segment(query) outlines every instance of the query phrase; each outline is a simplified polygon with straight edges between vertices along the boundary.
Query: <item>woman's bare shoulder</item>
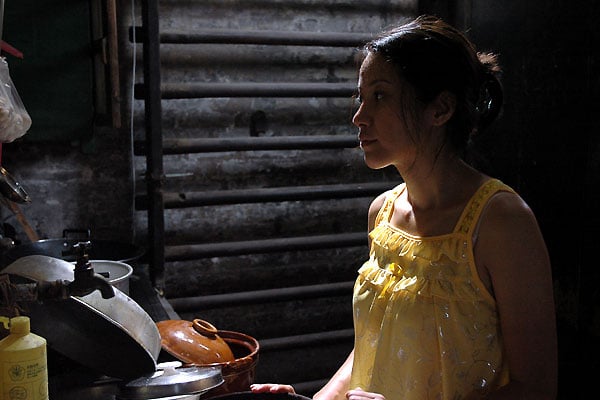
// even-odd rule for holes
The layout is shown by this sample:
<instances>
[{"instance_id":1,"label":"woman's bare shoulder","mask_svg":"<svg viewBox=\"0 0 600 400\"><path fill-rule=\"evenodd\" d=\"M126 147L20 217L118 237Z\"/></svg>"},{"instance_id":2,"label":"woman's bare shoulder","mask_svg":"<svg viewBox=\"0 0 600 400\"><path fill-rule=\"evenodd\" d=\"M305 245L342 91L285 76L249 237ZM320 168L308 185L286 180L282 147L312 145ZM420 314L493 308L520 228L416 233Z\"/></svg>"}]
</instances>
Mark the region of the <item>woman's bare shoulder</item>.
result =
<instances>
[{"instance_id":1,"label":"woman's bare shoulder","mask_svg":"<svg viewBox=\"0 0 600 400\"><path fill-rule=\"evenodd\" d=\"M504 271L513 268L518 269L522 267L521 262L516 262L517 259L524 261L534 258L536 263L541 261L546 262L546 252L544 240L534 212L522 197L513 192L499 192L491 198L481 218L478 239L479 254L492 275L495 268ZM507 258L507 253L512 256Z\"/></svg>"},{"instance_id":2,"label":"woman's bare shoulder","mask_svg":"<svg viewBox=\"0 0 600 400\"><path fill-rule=\"evenodd\" d=\"M368 227L370 232L374 227L376 218L379 212L385 203L387 198L394 190L388 190L378 195L371 203L369 207L368 216Z\"/></svg>"},{"instance_id":3,"label":"woman's bare shoulder","mask_svg":"<svg viewBox=\"0 0 600 400\"><path fill-rule=\"evenodd\" d=\"M505 191L500 191L491 197L485 212L483 222L488 222L488 225L493 224L495 229L494 230L502 229L502 227L509 229L517 227L523 222L537 224L533 211L523 198L515 192Z\"/></svg>"},{"instance_id":4,"label":"woman's bare shoulder","mask_svg":"<svg viewBox=\"0 0 600 400\"><path fill-rule=\"evenodd\" d=\"M377 213L381 208L385 202L387 196L391 193L391 189L387 191L382 193L377 196L371 203L369 209L369 213L373 212Z\"/></svg>"}]
</instances>

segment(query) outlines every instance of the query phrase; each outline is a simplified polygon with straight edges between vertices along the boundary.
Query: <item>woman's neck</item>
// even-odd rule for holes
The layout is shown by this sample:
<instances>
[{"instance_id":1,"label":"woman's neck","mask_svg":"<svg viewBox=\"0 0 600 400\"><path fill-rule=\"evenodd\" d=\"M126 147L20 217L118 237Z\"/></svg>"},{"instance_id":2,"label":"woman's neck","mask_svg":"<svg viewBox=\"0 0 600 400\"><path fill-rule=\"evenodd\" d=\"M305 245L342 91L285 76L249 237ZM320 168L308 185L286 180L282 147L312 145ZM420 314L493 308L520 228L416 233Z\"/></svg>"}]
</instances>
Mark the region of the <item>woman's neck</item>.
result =
<instances>
[{"instance_id":1,"label":"woman's neck","mask_svg":"<svg viewBox=\"0 0 600 400\"><path fill-rule=\"evenodd\" d=\"M487 177L467 164L457 156L445 156L441 153L432 164L420 166L417 164L403 176L407 189L407 199L414 211L426 211L451 207L467 198L475 191Z\"/></svg>"}]
</instances>

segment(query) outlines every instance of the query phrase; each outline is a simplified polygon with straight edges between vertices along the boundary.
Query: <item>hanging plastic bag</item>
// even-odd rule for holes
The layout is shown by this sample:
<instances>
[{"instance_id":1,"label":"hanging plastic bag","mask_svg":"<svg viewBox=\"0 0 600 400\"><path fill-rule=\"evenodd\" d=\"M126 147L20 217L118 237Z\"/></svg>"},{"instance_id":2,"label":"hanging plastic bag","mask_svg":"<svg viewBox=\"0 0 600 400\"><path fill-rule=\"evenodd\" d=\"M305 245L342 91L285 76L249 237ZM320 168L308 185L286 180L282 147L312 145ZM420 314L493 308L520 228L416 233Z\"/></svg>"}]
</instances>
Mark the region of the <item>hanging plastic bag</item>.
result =
<instances>
[{"instance_id":1,"label":"hanging plastic bag","mask_svg":"<svg viewBox=\"0 0 600 400\"><path fill-rule=\"evenodd\" d=\"M29 130L32 122L30 117L24 106L12 81L9 74L8 64L4 57L0 57L0 142L5 143L9 143L22 136Z\"/></svg>"}]
</instances>

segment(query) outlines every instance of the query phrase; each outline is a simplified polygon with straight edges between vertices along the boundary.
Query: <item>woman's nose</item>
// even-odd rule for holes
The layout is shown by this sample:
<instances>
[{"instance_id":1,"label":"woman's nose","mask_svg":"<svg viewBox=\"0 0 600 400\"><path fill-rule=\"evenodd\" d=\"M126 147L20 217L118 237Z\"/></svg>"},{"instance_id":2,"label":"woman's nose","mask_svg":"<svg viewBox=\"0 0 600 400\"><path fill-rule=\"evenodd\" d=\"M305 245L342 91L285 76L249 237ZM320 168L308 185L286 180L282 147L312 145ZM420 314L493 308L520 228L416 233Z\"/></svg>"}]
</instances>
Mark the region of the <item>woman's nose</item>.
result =
<instances>
[{"instance_id":1,"label":"woman's nose","mask_svg":"<svg viewBox=\"0 0 600 400\"><path fill-rule=\"evenodd\" d=\"M360 104L357 110L356 110L352 119L352 123L356 126L358 127L366 125L366 119L364 116L364 104Z\"/></svg>"}]
</instances>

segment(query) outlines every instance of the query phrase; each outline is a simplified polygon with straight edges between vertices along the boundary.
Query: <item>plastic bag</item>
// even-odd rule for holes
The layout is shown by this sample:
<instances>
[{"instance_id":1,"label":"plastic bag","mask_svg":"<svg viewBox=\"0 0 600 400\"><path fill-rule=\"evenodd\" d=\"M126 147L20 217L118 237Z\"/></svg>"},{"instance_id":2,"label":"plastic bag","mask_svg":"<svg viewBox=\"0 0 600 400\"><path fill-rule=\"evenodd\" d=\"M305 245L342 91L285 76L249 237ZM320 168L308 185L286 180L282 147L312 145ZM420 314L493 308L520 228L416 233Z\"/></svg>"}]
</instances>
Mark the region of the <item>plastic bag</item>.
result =
<instances>
[{"instance_id":1,"label":"plastic bag","mask_svg":"<svg viewBox=\"0 0 600 400\"><path fill-rule=\"evenodd\" d=\"M4 57L0 57L0 142L9 143L22 136L29 130L32 122L30 117L23 104L9 75L8 63Z\"/></svg>"}]
</instances>

